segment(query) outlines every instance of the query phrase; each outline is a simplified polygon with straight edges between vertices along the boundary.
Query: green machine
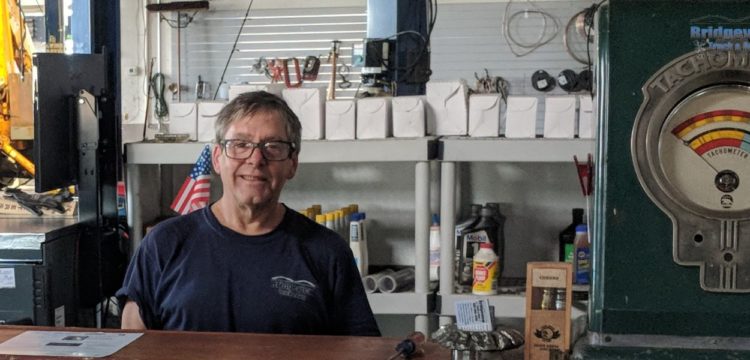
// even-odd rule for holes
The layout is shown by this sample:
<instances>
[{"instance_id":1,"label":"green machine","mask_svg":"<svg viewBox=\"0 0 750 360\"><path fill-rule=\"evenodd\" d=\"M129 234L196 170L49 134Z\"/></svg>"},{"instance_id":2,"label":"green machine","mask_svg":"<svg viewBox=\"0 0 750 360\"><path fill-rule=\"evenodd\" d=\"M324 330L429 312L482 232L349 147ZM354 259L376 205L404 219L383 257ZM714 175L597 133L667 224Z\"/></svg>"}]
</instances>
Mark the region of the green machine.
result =
<instances>
[{"instance_id":1,"label":"green machine","mask_svg":"<svg viewBox=\"0 0 750 360\"><path fill-rule=\"evenodd\" d=\"M600 136L597 152L594 223L593 276L589 313L589 333L575 344L573 358L630 359L695 359L750 358L750 3L744 1L611 0L599 9L599 61L597 69L597 92Z\"/></svg>"}]
</instances>

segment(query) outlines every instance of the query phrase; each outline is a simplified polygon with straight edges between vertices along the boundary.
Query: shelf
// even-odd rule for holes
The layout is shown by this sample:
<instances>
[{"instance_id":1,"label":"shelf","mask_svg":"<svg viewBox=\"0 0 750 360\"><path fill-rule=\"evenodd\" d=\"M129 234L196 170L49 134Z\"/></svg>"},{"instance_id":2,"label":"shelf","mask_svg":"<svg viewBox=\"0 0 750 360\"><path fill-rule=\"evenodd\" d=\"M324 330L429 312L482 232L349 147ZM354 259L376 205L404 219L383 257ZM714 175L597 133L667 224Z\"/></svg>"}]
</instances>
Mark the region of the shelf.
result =
<instances>
[{"instance_id":1,"label":"shelf","mask_svg":"<svg viewBox=\"0 0 750 360\"><path fill-rule=\"evenodd\" d=\"M451 137L441 138L441 161L466 162L470 161L479 162L572 162L575 154L580 160L585 162L587 154L595 154L595 139L522 139L488 138Z\"/></svg>"},{"instance_id":2,"label":"shelf","mask_svg":"<svg viewBox=\"0 0 750 360\"><path fill-rule=\"evenodd\" d=\"M300 163L330 163L353 162L402 162L425 161L435 159L437 155L437 141L433 136L424 138L398 139L395 138L364 140L317 140L303 141L300 156ZM139 142L125 144L127 164L194 164L206 143L191 142L185 143L162 143Z\"/></svg>"},{"instance_id":3,"label":"shelf","mask_svg":"<svg viewBox=\"0 0 750 360\"><path fill-rule=\"evenodd\" d=\"M419 293L409 292L407 293L377 293L367 294L368 300L372 309L374 314L416 314L423 315L431 312L431 308L430 303L434 301L434 295L429 293Z\"/></svg>"}]
</instances>

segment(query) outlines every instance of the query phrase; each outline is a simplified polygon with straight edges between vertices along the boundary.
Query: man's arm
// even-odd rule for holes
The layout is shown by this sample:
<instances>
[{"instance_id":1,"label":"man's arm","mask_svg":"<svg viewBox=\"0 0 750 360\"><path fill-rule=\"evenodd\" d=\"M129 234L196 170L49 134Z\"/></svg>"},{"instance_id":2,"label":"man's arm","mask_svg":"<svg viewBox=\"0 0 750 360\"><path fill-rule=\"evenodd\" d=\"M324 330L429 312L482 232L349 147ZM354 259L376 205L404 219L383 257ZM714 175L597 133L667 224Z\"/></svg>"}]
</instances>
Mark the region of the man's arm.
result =
<instances>
[{"instance_id":1,"label":"man's arm","mask_svg":"<svg viewBox=\"0 0 750 360\"><path fill-rule=\"evenodd\" d=\"M121 322L121 328L125 329L146 330L146 327L140 315L139 305L135 301L128 300L125 305L123 310Z\"/></svg>"}]
</instances>

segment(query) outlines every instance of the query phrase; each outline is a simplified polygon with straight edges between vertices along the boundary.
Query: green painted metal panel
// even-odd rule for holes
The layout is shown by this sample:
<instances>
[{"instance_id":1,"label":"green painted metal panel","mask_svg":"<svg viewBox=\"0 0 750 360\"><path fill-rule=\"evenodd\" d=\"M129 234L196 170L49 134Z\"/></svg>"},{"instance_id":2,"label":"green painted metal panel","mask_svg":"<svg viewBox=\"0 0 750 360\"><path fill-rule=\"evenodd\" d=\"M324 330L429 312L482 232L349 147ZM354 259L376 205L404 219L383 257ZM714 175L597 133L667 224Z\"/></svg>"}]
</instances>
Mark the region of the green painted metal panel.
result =
<instances>
[{"instance_id":1,"label":"green painted metal panel","mask_svg":"<svg viewBox=\"0 0 750 360\"><path fill-rule=\"evenodd\" d=\"M631 157L631 135L635 118L643 100L641 87L655 72L675 58L696 49L690 38L690 21L708 15L718 15L734 19L750 16L750 4L746 1L637 1L611 0L600 16L601 54L600 70L606 69L599 88L603 96L600 102L602 133L598 166L595 230L594 282L592 292L590 330L610 334L648 334L710 336L750 336L750 314L747 307L750 302L750 294L709 293L700 288L699 267L684 267L674 263L672 253L672 224L668 217L649 199L638 181Z\"/></svg>"}]
</instances>

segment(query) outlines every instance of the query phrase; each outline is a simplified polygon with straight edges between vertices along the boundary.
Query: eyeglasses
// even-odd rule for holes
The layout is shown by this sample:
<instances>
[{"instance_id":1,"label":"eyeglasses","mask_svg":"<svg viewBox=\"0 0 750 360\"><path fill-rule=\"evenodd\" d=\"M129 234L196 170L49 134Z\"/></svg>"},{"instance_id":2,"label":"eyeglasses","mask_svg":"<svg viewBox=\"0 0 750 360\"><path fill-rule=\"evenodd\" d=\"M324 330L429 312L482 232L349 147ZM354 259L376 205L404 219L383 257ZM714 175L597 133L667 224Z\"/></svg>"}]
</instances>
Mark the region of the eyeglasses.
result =
<instances>
[{"instance_id":1,"label":"eyeglasses","mask_svg":"<svg viewBox=\"0 0 750 360\"><path fill-rule=\"evenodd\" d=\"M227 157L238 160L245 160L251 156L256 148L259 148L264 159L268 161L281 161L291 158L295 148L293 142L281 141L263 141L258 143L254 143L249 141L237 139L226 139L220 142Z\"/></svg>"}]
</instances>

